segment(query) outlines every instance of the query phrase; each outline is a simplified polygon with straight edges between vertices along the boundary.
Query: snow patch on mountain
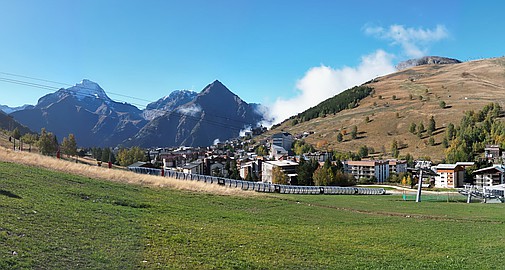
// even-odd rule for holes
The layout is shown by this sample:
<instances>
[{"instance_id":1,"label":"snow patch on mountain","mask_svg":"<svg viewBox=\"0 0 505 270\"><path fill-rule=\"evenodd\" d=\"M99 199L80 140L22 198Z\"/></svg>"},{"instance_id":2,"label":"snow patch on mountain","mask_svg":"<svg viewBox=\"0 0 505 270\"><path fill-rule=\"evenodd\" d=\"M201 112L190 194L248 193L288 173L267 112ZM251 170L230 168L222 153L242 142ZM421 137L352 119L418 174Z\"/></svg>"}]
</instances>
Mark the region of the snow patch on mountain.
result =
<instances>
[{"instance_id":1,"label":"snow patch on mountain","mask_svg":"<svg viewBox=\"0 0 505 270\"><path fill-rule=\"evenodd\" d=\"M143 117L148 120L151 120L155 118L163 115L168 112L170 112L182 105L192 101L199 94L195 92L188 90L175 90L168 95L160 99L155 102L148 104L143 112Z\"/></svg>"},{"instance_id":2,"label":"snow patch on mountain","mask_svg":"<svg viewBox=\"0 0 505 270\"><path fill-rule=\"evenodd\" d=\"M104 90L96 83L87 79L83 79L80 83L78 83L74 86L66 89L66 91L70 93L80 101L82 101L87 98L100 99L104 100L104 101L108 102L112 101L110 99L106 94Z\"/></svg>"}]
</instances>

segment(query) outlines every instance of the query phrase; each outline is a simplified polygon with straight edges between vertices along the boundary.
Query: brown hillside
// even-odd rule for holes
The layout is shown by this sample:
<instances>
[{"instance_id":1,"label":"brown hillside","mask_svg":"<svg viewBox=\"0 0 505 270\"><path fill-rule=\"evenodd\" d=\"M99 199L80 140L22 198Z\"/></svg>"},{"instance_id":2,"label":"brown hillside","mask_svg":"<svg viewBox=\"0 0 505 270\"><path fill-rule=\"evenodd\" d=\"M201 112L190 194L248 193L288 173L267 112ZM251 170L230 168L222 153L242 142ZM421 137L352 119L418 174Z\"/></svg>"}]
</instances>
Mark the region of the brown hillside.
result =
<instances>
[{"instance_id":1,"label":"brown hillside","mask_svg":"<svg viewBox=\"0 0 505 270\"><path fill-rule=\"evenodd\" d=\"M384 148L389 156L393 140L397 140L404 147L400 151L400 155L411 154L416 158L429 156L434 160L440 160L445 156L444 149L441 144L447 124L451 123L458 124L465 110L479 110L485 105L496 101L505 108L505 58L495 58L448 65L427 65L419 66L381 77L370 84L375 90L375 94L362 100L358 107L322 118L318 118L293 126L289 120L272 131L274 133L282 130L297 134L307 131L315 131L305 140L321 149L356 152L359 147L363 145L374 148L378 156ZM437 130L434 134L435 146L429 146L427 135L420 139L416 135L409 133L409 126L413 121L417 126L422 120L426 128L431 115L435 118ZM359 134L357 139L352 140L349 134L353 125L357 125ZM340 130L347 131L343 142L337 142L336 136ZM444 109L439 106L440 101L445 101L447 105ZM364 121L368 115L370 122Z\"/></svg>"}]
</instances>

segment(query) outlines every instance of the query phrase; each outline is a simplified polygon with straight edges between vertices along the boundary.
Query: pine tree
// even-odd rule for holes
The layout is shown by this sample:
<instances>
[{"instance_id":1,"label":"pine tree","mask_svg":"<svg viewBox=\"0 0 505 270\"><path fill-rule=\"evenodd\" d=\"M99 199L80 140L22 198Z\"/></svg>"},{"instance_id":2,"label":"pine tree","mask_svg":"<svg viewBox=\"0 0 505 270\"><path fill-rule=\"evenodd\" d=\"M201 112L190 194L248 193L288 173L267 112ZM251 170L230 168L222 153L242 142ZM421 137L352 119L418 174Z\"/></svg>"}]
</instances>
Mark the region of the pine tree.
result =
<instances>
[{"instance_id":1,"label":"pine tree","mask_svg":"<svg viewBox=\"0 0 505 270\"><path fill-rule=\"evenodd\" d=\"M364 145L360 147L358 151L358 155L362 158L367 157L368 155L368 147L365 145Z\"/></svg>"},{"instance_id":2,"label":"pine tree","mask_svg":"<svg viewBox=\"0 0 505 270\"><path fill-rule=\"evenodd\" d=\"M65 154L68 156L76 156L77 154L77 146L74 134L69 134L68 138L64 137L61 146L63 154Z\"/></svg>"},{"instance_id":3,"label":"pine tree","mask_svg":"<svg viewBox=\"0 0 505 270\"><path fill-rule=\"evenodd\" d=\"M394 158L398 158L399 154L398 143L396 140L393 140L391 148L392 155Z\"/></svg>"},{"instance_id":4,"label":"pine tree","mask_svg":"<svg viewBox=\"0 0 505 270\"><path fill-rule=\"evenodd\" d=\"M14 139L19 140L21 138L21 134L18 128L17 127L12 131L11 135Z\"/></svg>"},{"instance_id":5,"label":"pine tree","mask_svg":"<svg viewBox=\"0 0 505 270\"><path fill-rule=\"evenodd\" d=\"M425 128L423 122L421 121L417 127L418 133L419 134L424 132L425 130Z\"/></svg>"},{"instance_id":6,"label":"pine tree","mask_svg":"<svg viewBox=\"0 0 505 270\"><path fill-rule=\"evenodd\" d=\"M433 116L432 115L429 121L427 131L429 136L431 136L435 130L436 128L436 123Z\"/></svg>"},{"instance_id":7,"label":"pine tree","mask_svg":"<svg viewBox=\"0 0 505 270\"><path fill-rule=\"evenodd\" d=\"M313 179L313 175L315 171L319 166L318 162L314 159L310 159L307 161L302 157L300 160L299 165L296 170L297 170L298 178L298 184L301 185L311 186L314 185Z\"/></svg>"},{"instance_id":8,"label":"pine tree","mask_svg":"<svg viewBox=\"0 0 505 270\"><path fill-rule=\"evenodd\" d=\"M337 135L337 140L338 142L342 142L343 140L343 136L341 132L340 131Z\"/></svg>"},{"instance_id":9,"label":"pine tree","mask_svg":"<svg viewBox=\"0 0 505 270\"><path fill-rule=\"evenodd\" d=\"M417 133L416 132L416 124L412 122L409 127L409 132L413 134Z\"/></svg>"},{"instance_id":10,"label":"pine tree","mask_svg":"<svg viewBox=\"0 0 505 270\"><path fill-rule=\"evenodd\" d=\"M354 125L352 128L351 135L352 139L356 139L357 137L357 135L358 131L357 126Z\"/></svg>"},{"instance_id":11,"label":"pine tree","mask_svg":"<svg viewBox=\"0 0 505 270\"><path fill-rule=\"evenodd\" d=\"M455 128L454 124L450 123L449 123L447 127L446 136L447 140L449 140L449 141L454 139L456 132L455 133Z\"/></svg>"},{"instance_id":12,"label":"pine tree","mask_svg":"<svg viewBox=\"0 0 505 270\"><path fill-rule=\"evenodd\" d=\"M435 145L435 141L433 137L431 135L429 139L429 144L430 146L434 146Z\"/></svg>"},{"instance_id":13,"label":"pine tree","mask_svg":"<svg viewBox=\"0 0 505 270\"><path fill-rule=\"evenodd\" d=\"M58 148L58 145L56 137L53 133L49 132L46 131L45 128L42 128L40 137L38 143L39 150L41 154L46 155L53 155L57 152Z\"/></svg>"}]
</instances>

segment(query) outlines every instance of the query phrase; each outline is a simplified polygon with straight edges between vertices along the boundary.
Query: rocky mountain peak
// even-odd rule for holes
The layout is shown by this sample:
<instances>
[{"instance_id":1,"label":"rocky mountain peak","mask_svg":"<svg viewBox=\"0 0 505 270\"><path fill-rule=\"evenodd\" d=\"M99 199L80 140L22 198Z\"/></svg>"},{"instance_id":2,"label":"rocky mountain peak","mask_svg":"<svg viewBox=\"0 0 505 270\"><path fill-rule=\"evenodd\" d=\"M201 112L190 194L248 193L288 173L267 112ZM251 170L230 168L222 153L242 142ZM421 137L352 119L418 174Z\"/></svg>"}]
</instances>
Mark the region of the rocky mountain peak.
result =
<instances>
[{"instance_id":1,"label":"rocky mountain peak","mask_svg":"<svg viewBox=\"0 0 505 270\"><path fill-rule=\"evenodd\" d=\"M84 79L79 83L78 83L74 86L66 89L66 91L70 93L74 96L79 100L82 100L86 98L97 98L105 100L110 100L110 99L106 94L104 90L96 83L88 79Z\"/></svg>"},{"instance_id":2,"label":"rocky mountain peak","mask_svg":"<svg viewBox=\"0 0 505 270\"><path fill-rule=\"evenodd\" d=\"M406 60L408 61L401 62L396 66L397 70L402 70L417 66L424 65L436 65L449 64L453 64L462 63L461 61L456 59L444 57L436 56L426 56L419 58Z\"/></svg>"}]
</instances>

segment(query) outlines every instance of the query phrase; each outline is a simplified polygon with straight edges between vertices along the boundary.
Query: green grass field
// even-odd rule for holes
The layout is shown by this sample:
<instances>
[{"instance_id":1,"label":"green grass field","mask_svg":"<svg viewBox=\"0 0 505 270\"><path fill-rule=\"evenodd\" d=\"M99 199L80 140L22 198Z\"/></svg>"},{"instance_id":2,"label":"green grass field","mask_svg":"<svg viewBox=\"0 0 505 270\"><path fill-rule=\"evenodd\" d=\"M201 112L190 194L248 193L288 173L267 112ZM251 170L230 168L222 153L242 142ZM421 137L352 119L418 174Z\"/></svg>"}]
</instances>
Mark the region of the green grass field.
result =
<instances>
[{"instance_id":1,"label":"green grass field","mask_svg":"<svg viewBox=\"0 0 505 270\"><path fill-rule=\"evenodd\" d=\"M370 196L298 196L294 195L226 196L121 184L49 171L42 169L0 162L0 269L135 269L139 268L200 269L499 269L505 248L505 206L496 204L431 202L416 203L402 200L400 195Z\"/></svg>"}]
</instances>

